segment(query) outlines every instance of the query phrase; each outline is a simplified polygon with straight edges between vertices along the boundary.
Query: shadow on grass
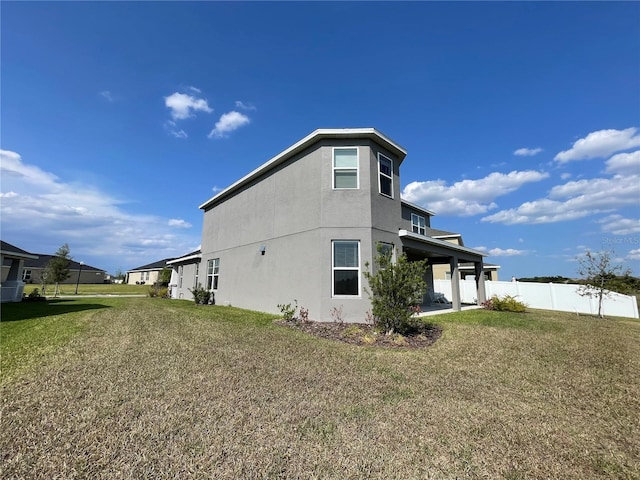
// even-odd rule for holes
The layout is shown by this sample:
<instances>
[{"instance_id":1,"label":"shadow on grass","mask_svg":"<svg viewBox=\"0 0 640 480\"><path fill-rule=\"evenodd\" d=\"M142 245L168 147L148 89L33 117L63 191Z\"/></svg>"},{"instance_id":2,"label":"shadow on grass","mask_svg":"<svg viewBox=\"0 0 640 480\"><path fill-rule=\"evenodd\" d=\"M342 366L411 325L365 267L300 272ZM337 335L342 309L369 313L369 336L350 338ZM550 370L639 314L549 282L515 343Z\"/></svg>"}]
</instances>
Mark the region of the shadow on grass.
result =
<instances>
[{"instance_id":1,"label":"shadow on grass","mask_svg":"<svg viewBox=\"0 0 640 480\"><path fill-rule=\"evenodd\" d=\"M7 322L31 319L90 310L94 310L106 308L110 308L108 305L79 302L76 300L54 299L43 302L34 302L4 303L1 308L1 316L0 321Z\"/></svg>"}]
</instances>

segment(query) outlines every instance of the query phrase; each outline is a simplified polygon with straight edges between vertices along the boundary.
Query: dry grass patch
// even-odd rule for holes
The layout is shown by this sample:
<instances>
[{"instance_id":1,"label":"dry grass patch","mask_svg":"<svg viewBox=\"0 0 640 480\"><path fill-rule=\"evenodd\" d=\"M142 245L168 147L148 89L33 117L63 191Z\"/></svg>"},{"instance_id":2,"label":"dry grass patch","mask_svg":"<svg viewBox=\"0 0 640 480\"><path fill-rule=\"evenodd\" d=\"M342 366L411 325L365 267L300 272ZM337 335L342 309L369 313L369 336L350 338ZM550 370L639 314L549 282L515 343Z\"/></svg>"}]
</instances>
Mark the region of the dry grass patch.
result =
<instances>
[{"instance_id":1,"label":"dry grass patch","mask_svg":"<svg viewBox=\"0 0 640 480\"><path fill-rule=\"evenodd\" d=\"M3 410L0 441L4 478L512 478L637 478L640 474L638 400L640 396L640 322L578 319L569 315L534 312L526 319L532 323L511 325L504 317L474 317L474 312L438 317L444 335L430 348L413 350L355 346L319 338L272 324L272 316L223 307L196 307L189 303L149 299L105 300L111 308L93 311L85 327L51 352L32 369L2 383Z\"/></svg>"}]
</instances>

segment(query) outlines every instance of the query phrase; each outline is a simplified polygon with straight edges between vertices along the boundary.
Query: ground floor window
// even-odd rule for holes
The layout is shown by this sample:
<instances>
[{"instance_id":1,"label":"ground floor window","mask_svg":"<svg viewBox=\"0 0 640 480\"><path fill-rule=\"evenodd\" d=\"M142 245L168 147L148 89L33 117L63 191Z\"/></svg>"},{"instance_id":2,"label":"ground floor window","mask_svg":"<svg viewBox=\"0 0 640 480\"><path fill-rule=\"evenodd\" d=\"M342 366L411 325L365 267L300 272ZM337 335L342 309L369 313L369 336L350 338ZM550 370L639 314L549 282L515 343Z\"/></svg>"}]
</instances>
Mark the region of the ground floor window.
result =
<instances>
[{"instance_id":1,"label":"ground floor window","mask_svg":"<svg viewBox=\"0 0 640 480\"><path fill-rule=\"evenodd\" d=\"M178 287L181 288L182 288L183 284L183 265L180 265L178 268L178 274L179 278Z\"/></svg>"},{"instance_id":2,"label":"ground floor window","mask_svg":"<svg viewBox=\"0 0 640 480\"><path fill-rule=\"evenodd\" d=\"M219 274L219 267L220 259L218 258L208 260L207 271L207 290L218 290Z\"/></svg>"},{"instance_id":3,"label":"ground floor window","mask_svg":"<svg viewBox=\"0 0 640 480\"><path fill-rule=\"evenodd\" d=\"M199 268L199 263L195 263L195 264L194 283L195 284L193 284L195 288L198 288L198 284Z\"/></svg>"},{"instance_id":4,"label":"ground floor window","mask_svg":"<svg viewBox=\"0 0 640 480\"><path fill-rule=\"evenodd\" d=\"M25 282L30 281L32 273L31 270L23 270L23 274L22 281Z\"/></svg>"},{"instance_id":5,"label":"ground floor window","mask_svg":"<svg viewBox=\"0 0 640 480\"><path fill-rule=\"evenodd\" d=\"M360 242L351 240L334 240L332 243L333 255L332 266L333 278L333 296L358 296L360 293L360 261L359 248Z\"/></svg>"}]
</instances>

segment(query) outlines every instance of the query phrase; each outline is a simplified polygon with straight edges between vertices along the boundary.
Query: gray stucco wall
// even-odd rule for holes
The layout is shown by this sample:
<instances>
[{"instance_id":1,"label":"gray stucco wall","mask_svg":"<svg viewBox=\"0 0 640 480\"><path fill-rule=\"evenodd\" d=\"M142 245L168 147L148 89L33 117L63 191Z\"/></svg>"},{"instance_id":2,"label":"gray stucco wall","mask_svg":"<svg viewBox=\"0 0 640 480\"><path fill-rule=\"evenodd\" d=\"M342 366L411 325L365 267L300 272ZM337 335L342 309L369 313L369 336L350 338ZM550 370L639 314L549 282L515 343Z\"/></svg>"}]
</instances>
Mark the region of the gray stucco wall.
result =
<instances>
[{"instance_id":1,"label":"gray stucco wall","mask_svg":"<svg viewBox=\"0 0 640 480\"><path fill-rule=\"evenodd\" d=\"M413 208L405 204L401 204L401 223L399 228L412 232L411 214L414 213L421 216L425 218L426 227L430 228L430 220L431 216L423 212Z\"/></svg>"},{"instance_id":2,"label":"gray stucco wall","mask_svg":"<svg viewBox=\"0 0 640 480\"><path fill-rule=\"evenodd\" d=\"M205 284L208 259L220 258L219 286L215 294L217 304L225 304L267 312L280 313L276 305L297 302L309 310L311 320L331 321L331 308L342 308L344 321L363 322L370 303L362 274L360 280L360 294L356 297L332 297L332 240L360 240L360 272L366 262L372 263L376 240L399 244L397 233L400 221L400 197L397 159L383 151L394 162L394 199L382 196L378 192L377 144L365 140L324 140L271 171L244 188L209 208L204 212L200 281ZM337 146L357 146L359 158L359 189L333 190L332 185L332 170L333 148Z\"/></svg>"}]
</instances>

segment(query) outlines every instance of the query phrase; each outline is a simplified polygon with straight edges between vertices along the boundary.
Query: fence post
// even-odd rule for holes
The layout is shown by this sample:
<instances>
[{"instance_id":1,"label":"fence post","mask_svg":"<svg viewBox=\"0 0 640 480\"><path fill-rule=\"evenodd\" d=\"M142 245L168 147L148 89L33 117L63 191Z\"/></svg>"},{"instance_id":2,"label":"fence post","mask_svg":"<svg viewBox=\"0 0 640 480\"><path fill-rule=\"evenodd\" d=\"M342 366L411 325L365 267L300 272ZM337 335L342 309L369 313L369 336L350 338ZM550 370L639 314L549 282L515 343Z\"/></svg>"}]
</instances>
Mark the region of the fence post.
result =
<instances>
[{"instance_id":1,"label":"fence post","mask_svg":"<svg viewBox=\"0 0 640 480\"><path fill-rule=\"evenodd\" d=\"M551 307L552 310L555 310L556 306L556 301L555 296L554 285L551 281L549 284L550 291Z\"/></svg>"}]
</instances>

